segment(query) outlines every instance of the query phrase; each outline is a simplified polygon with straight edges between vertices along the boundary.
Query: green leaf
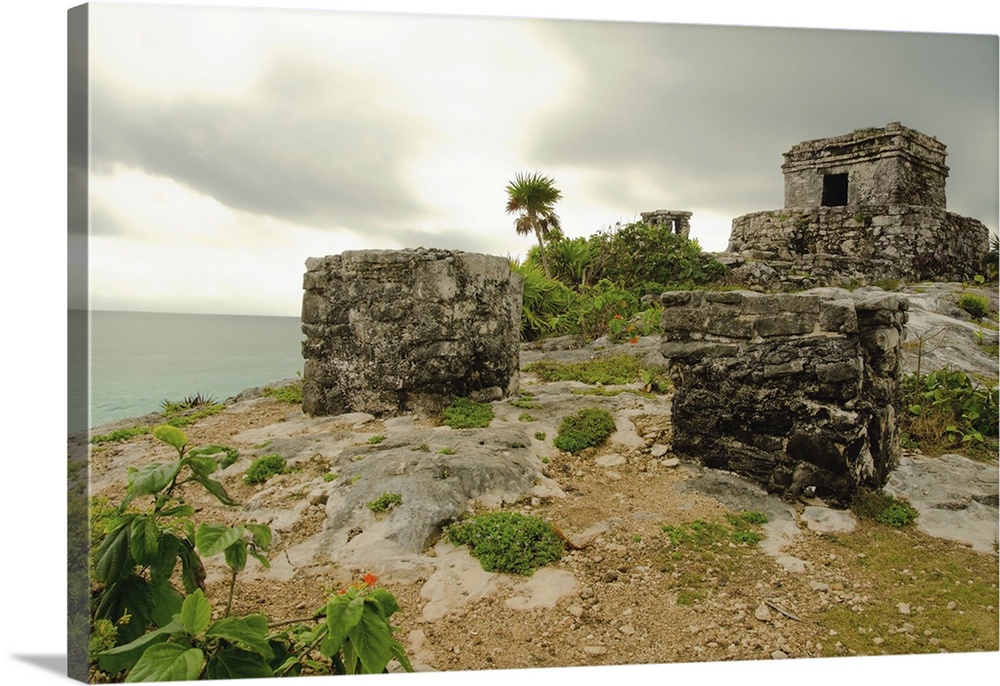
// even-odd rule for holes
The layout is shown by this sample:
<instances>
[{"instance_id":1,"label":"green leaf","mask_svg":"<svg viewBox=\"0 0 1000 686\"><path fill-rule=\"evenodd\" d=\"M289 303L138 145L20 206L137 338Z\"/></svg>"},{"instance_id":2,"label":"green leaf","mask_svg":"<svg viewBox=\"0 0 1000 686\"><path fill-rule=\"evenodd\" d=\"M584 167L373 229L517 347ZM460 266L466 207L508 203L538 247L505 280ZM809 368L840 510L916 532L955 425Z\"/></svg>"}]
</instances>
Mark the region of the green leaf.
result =
<instances>
[{"instance_id":1,"label":"green leaf","mask_svg":"<svg viewBox=\"0 0 1000 686\"><path fill-rule=\"evenodd\" d=\"M182 451L187 442L186 436L182 430L173 426L164 424L156 426L152 430L153 435L160 440L165 442L172 446L179 451Z\"/></svg>"},{"instance_id":2,"label":"green leaf","mask_svg":"<svg viewBox=\"0 0 1000 686\"><path fill-rule=\"evenodd\" d=\"M155 625L162 627L171 622L174 616L180 613L185 597L166 579L155 581L150 585L151 596L153 605L151 618Z\"/></svg>"},{"instance_id":3,"label":"green leaf","mask_svg":"<svg viewBox=\"0 0 1000 686\"><path fill-rule=\"evenodd\" d=\"M270 569L270 563L268 559L257 551L251 549L249 552L251 556L258 560L265 569Z\"/></svg>"},{"instance_id":4,"label":"green leaf","mask_svg":"<svg viewBox=\"0 0 1000 686\"><path fill-rule=\"evenodd\" d=\"M390 649L394 658L397 660L406 672L413 672L414 670L408 658L402 645L394 639L390 642Z\"/></svg>"},{"instance_id":5,"label":"green leaf","mask_svg":"<svg viewBox=\"0 0 1000 686\"><path fill-rule=\"evenodd\" d=\"M190 453L185 458L186 463L197 476L207 477L218 469L218 465L214 458L194 455Z\"/></svg>"},{"instance_id":6,"label":"green leaf","mask_svg":"<svg viewBox=\"0 0 1000 686\"><path fill-rule=\"evenodd\" d=\"M271 530L268 526L259 524L245 524L244 526L252 535L254 543L261 548L265 550L269 548L272 540L272 534Z\"/></svg>"},{"instance_id":7,"label":"green leaf","mask_svg":"<svg viewBox=\"0 0 1000 686\"><path fill-rule=\"evenodd\" d=\"M227 565L235 571L240 573L245 568L247 560L247 545L245 541L241 539L224 550L224 555Z\"/></svg>"},{"instance_id":8,"label":"green leaf","mask_svg":"<svg viewBox=\"0 0 1000 686\"><path fill-rule=\"evenodd\" d=\"M322 643L320 649L323 654L329 658L340 649L350 630L360 623L364 608L364 598L351 599L342 594L335 597L328 602L326 610L326 623L328 630L327 636Z\"/></svg>"},{"instance_id":9,"label":"green leaf","mask_svg":"<svg viewBox=\"0 0 1000 686\"><path fill-rule=\"evenodd\" d=\"M210 626L206 632L206 637L212 637L221 638L237 644L244 648L251 650L261 655L264 659L269 660L274 657L273 650L268 640L268 630L266 618L262 615L249 615L245 617L226 618L216 622Z\"/></svg>"},{"instance_id":10,"label":"green leaf","mask_svg":"<svg viewBox=\"0 0 1000 686\"><path fill-rule=\"evenodd\" d=\"M192 593L199 588L204 588L206 573L204 566L200 558L187 540L178 539L181 544L178 549L179 556L182 563L182 572L181 577L184 588L187 593Z\"/></svg>"},{"instance_id":11,"label":"green leaf","mask_svg":"<svg viewBox=\"0 0 1000 686\"><path fill-rule=\"evenodd\" d=\"M192 636L196 636L208 627L212 613L211 605L200 588L184 600L180 614L180 618L185 631Z\"/></svg>"},{"instance_id":12,"label":"green leaf","mask_svg":"<svg viewBox=\"0 0 1000 686\"><path fill-rule=\"evenodd\" d=\"M219 525L200 524L196 534L195 545L197 550L204 556L212 556L222 552L242 537L244 531L243 527L236 527L232 528Z\"/></svg>"},{"instance_id":13,"label":"green leaf","mask_svg":"<svg viewBox=\"0 0 1000 686\"><path fill-rule=\"evenodd\" d=\"M392 638L390 626L382 615L373 608L365 608L360 621L349 632L349 638L358 658L363 666L363 673L374 674L381 673L393 655L391 648Z\"/></svg>"},{"instance_id":14,"label":"green leaf","mask_svg":"<svg viewBox=\"0 0 1000 686\"><path fill-rule=\"evenodd\" d=\"M206 669L207 679L268 678L274 677L274 673L262 656L257 653L243 650L238 648L228 648L221 651L209 660Z\"/></svg>"},{"instance_id":15,"label":"green leaf","mask_svg":"<svg viewBox=\"0 0 1000 686\"><path fill-rule=\"evenodd\" d=\"M153 603L151 590L147 581L133 572L106 586L95 611L95 617L106 619L115 623L128 614L131 621L118 627L119 642L127 643L144 634L152 621Z\"/></svg>"},{"instance_id":16,"label":"green leaf","mask_svg":"<svg viewBox=\"0 0 1000 686\"><path fill-rule=\"evenodd\" d=\"M393 614L401 609L393 596L388 590L381 588L371 590L367 597L368 600L376 604L380 613L387 619Z\"/></svg>"},{"instance_id":17,"label":"green leaf","mask_svg":"<svg viewBox=\"0 0 1000 686\"><path fill-rule=\"evenodd\" d=\"M195 511L191 505L181 504L174 507L164 509L159 511L159 517L187 517L193 515Z\"/></svg>"},{"instance_id":18,"label":"green leaf","mask_svg":"<svg viewBox=\"0 0 1000 686\"><path fill-rule=\"evenodd\" d=\"M176 643L159 643L148 647L126 678L125 683L194 680L199 677L205 661L204 655L200 649L186 647Z\"/></svg>"},{"instance_id":19,"label":"green leaf","mask_svg":"<svg viewBox=\"0 0 1000 686\"><path fill-rule=\"evenodd\" d=\"M130 527L129 550L136 563L142 566L147 566L153 564L159 558L160 532L155 520L146 516L139 516L133 520Z\"/></svg>"},{"instance_id":20,"label":"green leaf","mask_svg":"<svg viewBox=\"0 0 1000 686\"><path fill-rule=\"evenodd\" d=\"M224 505L233 506L237 504L228 494L222 484L212 479L195 474L192 479L199 483L212 495Z\"/></svg>"},{"instance_id":21,"label":"green leaf","mask_svg":"<svg viewBox=\"0 0 1000 686\"><path fill-rule=\"evenodd\" d=\"M134 564L129 554L129 544L131 519L124 520L110 532L106 536L97 550L95 561L95 573L98 580L106 584L112 583L123 576L126 570Z\"/></svg>"},{"instance_id":22,"label":"green leaf","mask_svg":"<svg viewBox=\"0 0 1000 686\"><path fill-rule=\"evenodd\" d=\"M168 486L178 474L181 464L179 460L169 463L153 463L138 469L130 469L128 476L128 488L132 495L150 495L158 493Z\"/></svg>"},{"instance_id":23,"label":"green leaf","mask_svg":"<svg viewBox=\"0 0 1000 686\"><path fill-rule=\"evenodd\" d=\"M173 634L182 631L180 619L176 619L161 628L144 634L129 643L121 645L98 654L98 663L103 671L113 674L132 668L137 662L149 646L165 641Z\"/></svg>"}]
</instances>

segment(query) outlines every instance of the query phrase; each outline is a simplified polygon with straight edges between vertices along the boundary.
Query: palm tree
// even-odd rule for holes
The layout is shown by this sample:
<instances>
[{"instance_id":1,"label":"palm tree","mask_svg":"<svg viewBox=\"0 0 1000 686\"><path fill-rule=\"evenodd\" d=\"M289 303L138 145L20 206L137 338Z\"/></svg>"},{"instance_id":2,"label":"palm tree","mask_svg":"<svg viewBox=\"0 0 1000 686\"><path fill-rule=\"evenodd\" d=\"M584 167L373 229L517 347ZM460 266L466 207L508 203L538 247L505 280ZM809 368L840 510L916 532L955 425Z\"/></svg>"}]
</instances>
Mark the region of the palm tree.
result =
<instances>
[{"instance_id":1,"label":"palm tree","mask_svg":"<svg viewBox=\"0 0 1000 686\"><path fill-rule=\"evenodd\" d=\"M508 196L506 212L519 214L514 223L515 230L520 236L534 233L537 239L544 269L547 277L552 278L545 252L544 242L562 237L559 220L554 210L554 205L561 197L560 191L555 187L552 179L535 172L531 175L517 173L514 182L508 184L506 189Z\"/></svg>"}]
</instances>

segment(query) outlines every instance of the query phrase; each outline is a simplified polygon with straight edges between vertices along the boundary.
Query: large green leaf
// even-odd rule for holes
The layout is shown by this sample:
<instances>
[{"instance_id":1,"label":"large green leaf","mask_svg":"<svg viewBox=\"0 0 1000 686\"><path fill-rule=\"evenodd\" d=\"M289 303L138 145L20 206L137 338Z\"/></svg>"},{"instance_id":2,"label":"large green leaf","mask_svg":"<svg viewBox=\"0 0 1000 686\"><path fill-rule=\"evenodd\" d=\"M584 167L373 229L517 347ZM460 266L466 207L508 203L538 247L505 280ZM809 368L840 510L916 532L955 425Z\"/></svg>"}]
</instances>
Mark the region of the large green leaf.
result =
<instances>
[{"instance_id":1,"label":"large green leaf","mask_svg":"<svg viewBox=\"0 0 1000 686\"><path fill-rule=\"evenodd\" d=\"M199 677L205 661L204 655L200 649L187 647L176 643L159 643L149 647L138 661L125 679L125 683L194 680Z\"/></svg>"},{"instance_id":2,"label":"large green leaf","mask_svg":"<svg viewBox=\"0 0 1000 686\"><path fill-rule=\"evenodd\" d=\"M201 484L208 492L225 505L233 506L237 504L229 495L221 483L210 478L195 474L192 479Z\"/></svg>"},{"instance_id":3,"label":"large green leaf","mask_svg":"<svg viewBox=\"0 0 1000 686\"><path fill-rule=\"evenodd\" d=\"M212 556L222 552L242 537L244 531L243 527L227 527L220 525L201 524L197 530L195 542L196 549L204 556Z\"/></svg>"},{"instance_id":4,"label":"large green leaf","mask_svg":"<svg viewBox=\"0 0 1000 686\"><path fill-rule=\"evenodd\" d=\"M107 619L117 624L121 618L127 615L130 617L129 622L118 625L118 638L121 643L127 643L144 634L152 622L153 603L151 590L146 579L135 574L128 574L105 588L95 613L96 618Z\"/></svg>"},{"instance_id":5,"label":"large green leaf","mask_svg":"<svg viewBox=\"0 0 1000 686\"><path fill-rule=\"evenodd\" d=\"M97 579L106 584L110 584L122 577L126 570L134 564L129 554L129 543L131 524L131 518L123 521L108 533L96 552L94 569Z\"/></svg>"},{"instance_id":6,"label":"large green leaf","mask_svg":"<svg viewBox=\"0 0 1000 686\"><path fill-rule=\"evenodd\" d=\"M224 555L227 565L237 573L243 571L245 568L247 560L247 545L245 541L240 539L224 550Z\"/></svg>"},{"instance_id":7,"label":"large green leaf","mask_svg":"<svg viewBox=\"0 0 1000 686\"><path fill-rule=\"evenodd\" d=\"M378 611L387 619L400 609L399 605L392 594L385 589L378 588L370 591L367 597L368 601L374 603L377 607Z\"/></svg>"},{"instance_id":8,"label":"large green leaf","mask_svg":"<svg viewBox=\"0 0 1000 686\"><path fill-rule=\"evenodd\" d=\"M173 426L164 424L156 426L152 430L153 435L160 440L165 442L177 449L178 451L182 451L187 442L187 438L182 430Z\"/></svg>"},{"instance_id":9,"label":"large green leaf","mask_svg":"<svg viewBox=\"0 0 1000 686\"><path fill-rule=\"evenodd\" d=\"M189 453L185 458L185 462L191 469L194 473L200 476L207 477L217 470L218 466L216 460L211 457L193 455Z\"/></svg>"},{"instance_id":10,"label":"large green leaf","mask_svg":"<svg viewBox=\"0 0 1000 686\"><path fill-rule=\"evenodd\" d=\"M206 675L208 679L267 678L273 677L274 673L262 656L257 653L243 650L238 648L228 648L221 651L209 660L206 666Z\"/></svg>"},{"instance_id":11,"label":"large green leaf","mask_svg":"<svg viewBox=\"0 0 1000 686\"><path fill-rule=\"evenodd\" d=\"M130 527L129 550L136 563L142 566L147 566L156 562L159 556L160 538L160 531L156 522L152 517L140 516L133 520Z\"/></svg>"},{"instance_id":12,"label":"large green leaf","mask_svg":"<svg viewBox=\"0 0 1000 686\"><path fill-rule=\"evenodd\" d=\"M173 621L156 630L144 634L132 641L103 652L98 655L98 662L102 670L113 675L133 667L148 647L154 644L163 642L173 634L182 630L180 620L175 618Z\"/></svg>"},{"instance_id":13,"label":"large green leaf","mask_svg":"<svg viewBox=\"0 0 1000 686\"><path fill-rule=\"evenodd\" d=\"M267 660L273 659L274 653L268 639L268 628L266 618L262 615L249 615L245 617L225 618L214 623L207 629L206 636L225 639L257 653Z\"/></svg>"},{"instance_id":14,"label":"large green leaf","mask_svg":"<svg viewBox=\"0 0 1000 686\"><path fill-rule=\"evenodd\" d=\"M359 597L352 599L345 595L338 595L328 602L326 610L326 623L328 632L320 647L321 652L327 657L331 657L339 651L350 630L360 623L364 608L364 599Z\"/></svg>"},{"instance_id":15,"label":"large green leaf","mask_svg":"<svg viewBox=\"0 0 1000 686\"><path fill-rule=\"evenodd\" d=\"M373 674L381 673L393 656L391 645L393 641L389 625L379 612L371 608L365 608L360 621L349 632L349 638L358 658L362 664L364 673Z\"/></svg>"},{"instance_id":16,"label":"large green leaf","mask_svg":"<svg viewBox=\"0 0 1000 686\"><path fill-rule=\"evenodd\" d=\"M180 613L185 597L170 583L169 579L161 579L150 583L151 596L153 604L152 613L152 620L155 625L161 627L166 626L174 616Z\"/></svg>"},{"instance_id":17,"label":"large green leaf","mask_svg":"<svg viewBox=\"0 0 1000 686\"><path fill-rule=\"evenodd\" d=\"M196 636L208 627L212 616L212 607L200 588L186 598L181 606L180 618L185 632L192 636Z\"/></svg>"},{"instance_id":18,"label":"large green leaf","mask_svg":"<svg viewBox=\"0 0 1000 686\"><path fill-rule=\"evenodd\" d=\"M128 475L128 487L131 495L150 495L158 493L168 486L178 474L181 464L179 460L169 463L152 463L137 469L130 469Z\"/></svg>"},{"instance_id":19,"label":"large green leaf","mask_svg":"<svg viewBox=\"0 0 1000 686\"><path fill-rule=\"evenodd\" d=\"M180 545L178 548L178 553L182 563L182 581L186 592L191 593L198 588L204 588L206 573L204 566L200 558L191 546L190 542L184 539L178 539Z\"/></svg>"}]
</instances>

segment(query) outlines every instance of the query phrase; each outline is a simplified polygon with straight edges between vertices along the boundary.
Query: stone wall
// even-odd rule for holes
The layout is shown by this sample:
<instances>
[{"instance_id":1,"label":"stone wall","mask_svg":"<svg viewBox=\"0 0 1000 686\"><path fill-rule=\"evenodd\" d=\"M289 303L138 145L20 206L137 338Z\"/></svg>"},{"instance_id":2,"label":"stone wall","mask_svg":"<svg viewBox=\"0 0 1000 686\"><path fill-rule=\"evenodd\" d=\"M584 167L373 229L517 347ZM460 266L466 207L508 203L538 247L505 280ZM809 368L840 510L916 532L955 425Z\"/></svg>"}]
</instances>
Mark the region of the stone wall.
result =
<instances>
[{"instance_id":1,"label":"stone wall","mask_svg":"<svg viewBox=\"0 0 1000 686\"><path fill-rule=\"evenodd\" d=\"M491 401L517 392L519 381L519 354L522 281L505 258L455 251L419 249L347 251L342 254L306 260L302 314L304 370L303 379L303 409L309 415L332 415L355 411L386 415L410 412L436 413L458 396Z\"/></svg>"},{"instance_id":2,"label":"stone wall","mask_svg":"<svg viewBox=\"0 0 1000 686\"><path fill-rule=\"evenodd\" d=\"M789 499L809 492L845 505L859 487L881 488L900 455L900 437L895 418L901 399L901 345L906 318L906 300L891 294L857 302L843 289L818 289L807 293L762 295L748 291L708 292L673 292L662 294L662 349L676 391L673 400L673 451L700 460L705 466L736 472Z\"/></svg>"},{"instance_id":3,"label":"stone wall","mask_svg":"<svg viewBox=\"0 0 1000 686\"><path fill-rule=\"evenodd\" d=\"M760 269L773 283L754 283L752 279L743 279L745 285L773 290L853 283L870 284L881 279L967 281L984 271L983 259L989 248L989 231L981 222L937 208L907 205L885 205L857 207L818 207L806 209L787 209L743 215L733 221L726 259L731 267L738 269L745 263L764 262L769 269Z\"/></svg>"}]
</instances>

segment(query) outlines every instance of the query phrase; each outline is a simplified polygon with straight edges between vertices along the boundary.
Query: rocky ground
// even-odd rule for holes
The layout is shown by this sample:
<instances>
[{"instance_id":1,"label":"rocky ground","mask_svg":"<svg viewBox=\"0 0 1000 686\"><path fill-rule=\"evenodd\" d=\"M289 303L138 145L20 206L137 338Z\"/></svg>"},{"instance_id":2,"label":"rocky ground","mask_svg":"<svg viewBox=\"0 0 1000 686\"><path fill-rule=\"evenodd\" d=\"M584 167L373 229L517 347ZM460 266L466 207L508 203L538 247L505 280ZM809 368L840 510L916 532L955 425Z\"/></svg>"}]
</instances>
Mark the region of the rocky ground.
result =
<instances>
[{"instance_id":1,"label":"rocky ground","mask_svg":"<svg viewBox=\"0 0 1000 686\"><path fill-rule=\"evenodd\" d=\"M414 666L420 670L455 670L769 659L997 649L997 467L956 456L934 459L908 454L889 487L919 507L918 529L895 531L816 501L781 502L741 479L679 460L670 453L670 396L642 394L638 388L595 389L576 382L547 383L523 373L521 397L494 403L495 419L488 429L453 430L427 418L408 417L380 420L363 413L332 418L305 418L298 407L250 392L230 403L225 411L186 429L191 446L217 442L237 448L242 457L219 477L240 508L224 508L194 494L204 521L268 523L276 534L269 571L252 562L237 584L235 613L263 612L274 622L309 616L334 591L372 571L404 608L395 620ZM536 515L558 526L570 545L562 560L525 577L486 573L466 549L450 544L433 524L471 509L509 509ZM127 466L171 458L169 449L148 436L94 449L91 461L92 494L119 501ZM606 445L572 456L551 446L561 417L583 406L603 406L615 416L617 429ZM664 526L682 527L698 520L719 523L742 511L764 512L763 540L756 544L713 541L696 546L673 545ZM987 600L968 608L964 597L945 592L928 599L909 583L928 573L983 590ZM253 457L278 451L292 469L259 485L248 485L241 478ZM599 343L584 349L525 349L522 364L544 358L569 360L621 351ZM403 494L401 506L376 516L363 504L388 490ZM215 563L207 581L217 600L227 591L223 569ZM909 555L875 564L881 553L902 540ZM626 349L656 361L655 344L646 341ZM972 626L974 640L955 628ZM845 634L844 614L856 619Z\"/></svg>"}]
</instances>

